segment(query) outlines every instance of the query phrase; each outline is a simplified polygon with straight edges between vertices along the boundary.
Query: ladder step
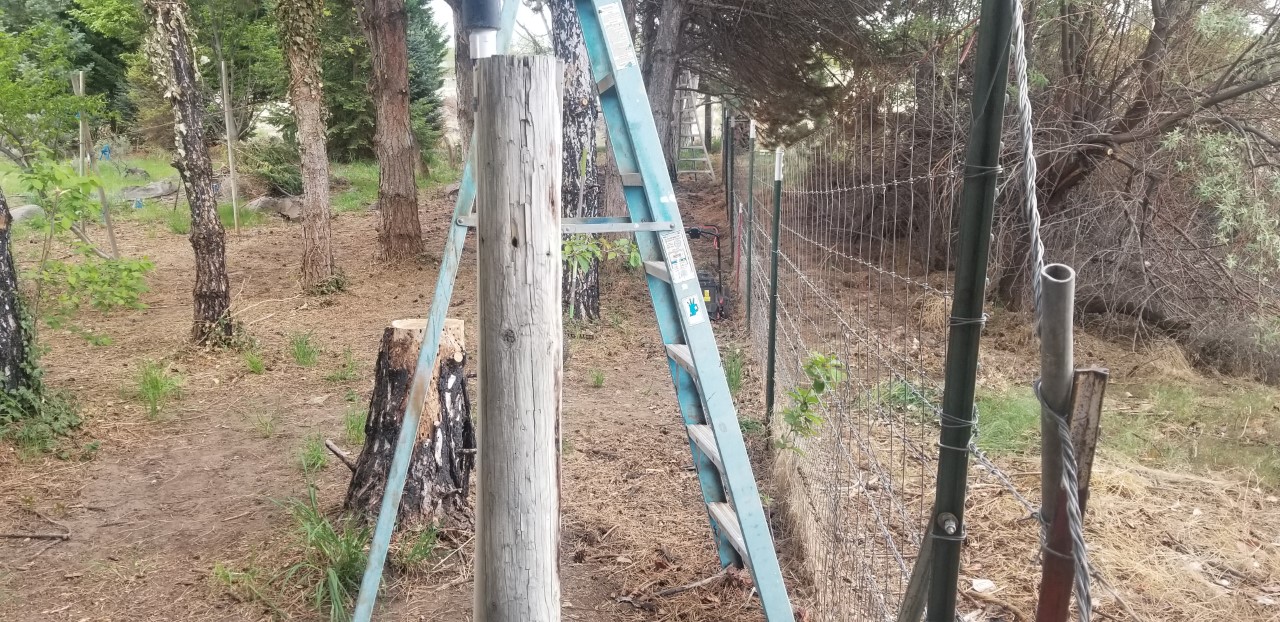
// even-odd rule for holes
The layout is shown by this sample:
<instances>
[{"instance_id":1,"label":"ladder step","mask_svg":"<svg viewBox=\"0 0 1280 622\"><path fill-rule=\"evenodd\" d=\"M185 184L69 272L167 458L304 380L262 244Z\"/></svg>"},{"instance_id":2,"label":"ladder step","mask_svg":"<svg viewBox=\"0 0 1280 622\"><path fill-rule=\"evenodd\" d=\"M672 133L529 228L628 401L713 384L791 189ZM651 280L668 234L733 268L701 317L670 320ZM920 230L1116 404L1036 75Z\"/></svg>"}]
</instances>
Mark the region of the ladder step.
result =
<instances>
[{"instance_id":1,"label":"ladder step","mask_svg":"<svg viewBox=\"0 0 1280 622\"><path fill-rule=\"evenodd\" d=\"M725 471L719 454L714 433L709 425L691 425L687 426L688 434L695 444L712 462L721 473Z\"/></svg>"},{"instance_id":2,"label":"ladder step","mask_svg":"<svg viewBox=\"0 0 1280 622\"><path fill-rule=\"evenodd\" d=\"M625 187L639 187L643 186L643 177L638 173L623 173L620 174L622 185Z\"/></svg>"},{"instance_id":3,"label":"ladder step","mask_svg":"<svg viewBox=\"0 0 1280 622\"><path fill-rule=\"evenodd\" d=\"M721 532L729 541L746 563L750 565L749 557L747 553L737 514L728 502L713 502L707 504L709 512L719 527Z\"/></svg>"},{"instance_id":4,"label":"ladder step","mask_svg":"<svg viewBox=\"0 0 1280 622\"><path fill-rule=\"evenodd\" d=\"M696 374L694 365L689 346L684 344L667 344L666 349L669 357L686 370L688 373L696 378Z\"/></svg>"},{"instance_id":5,"label":"ladder step","mask_svg":"<svg viewBox=\"0 0 1280 622\"><path fill-rule=\"evenodd\" d=\"M646 272L650 275L664 282L670 283L670 277L665 262L661 261L645 261L644 264Z\"/></svg>"},{"instance_id":6,"label":"ladder step","mask_svg":"<svg viewBox=\"0 0 1280 622\"><path fill-rule=\"evenodd\" d=\"M597 92L602 94L615 87L615 80L612 73L597 82Z\"/></svg>"}]
</instances>

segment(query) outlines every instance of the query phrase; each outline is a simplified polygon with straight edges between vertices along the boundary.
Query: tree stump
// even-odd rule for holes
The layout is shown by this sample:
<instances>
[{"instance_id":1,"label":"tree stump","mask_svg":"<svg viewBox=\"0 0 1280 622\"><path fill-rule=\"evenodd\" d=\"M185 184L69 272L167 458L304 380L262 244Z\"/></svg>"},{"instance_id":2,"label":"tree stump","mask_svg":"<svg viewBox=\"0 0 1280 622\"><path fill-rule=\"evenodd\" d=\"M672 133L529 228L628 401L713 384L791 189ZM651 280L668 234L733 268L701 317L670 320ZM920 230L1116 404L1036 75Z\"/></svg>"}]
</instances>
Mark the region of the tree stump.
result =
<instances>
[{"instance_id":1,"label":"tree stump","mask_svg":"<svg viewBox=\"0 0 1280 622\"><path fill-rule=\"evenodd\" d=\"M468 502L470 476L474 466L476 441L465 380L464 323L450 318L445 323L437 360L422 411L421 419L397 520L397 529L436 524L467 527L473 525L473 514ZM348 510L373 520L377 516L412 382L426 321L422 319L395 320L384 332L375 370L375 384L365 427L366 441L356 463L344 506Z\"/></svg>"}]
</instances>

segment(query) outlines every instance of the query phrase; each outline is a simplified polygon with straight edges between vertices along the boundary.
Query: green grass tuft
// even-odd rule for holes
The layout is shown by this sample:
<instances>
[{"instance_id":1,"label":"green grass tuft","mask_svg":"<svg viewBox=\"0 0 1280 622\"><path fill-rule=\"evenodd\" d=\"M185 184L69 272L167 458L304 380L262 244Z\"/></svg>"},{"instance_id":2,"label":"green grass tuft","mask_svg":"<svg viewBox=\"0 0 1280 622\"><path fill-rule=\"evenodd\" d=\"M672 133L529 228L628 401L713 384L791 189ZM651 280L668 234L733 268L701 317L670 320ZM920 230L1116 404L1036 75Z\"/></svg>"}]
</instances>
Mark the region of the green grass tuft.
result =
<instances>
[{"instance_id":1,"label":"green grass tuft","mask_svg":"<svg viewBox=\"0 0 1280 622\"><path fill-rule=\"evenodd\" d=\"M367 558L366 548L369 544L371 533L368 528L347 517L332 520L320 510L316 497L315 487L311 485L307 501L296 500L288 503L287 507L295 523L304 559L285 571L290 587L296 585L303 589L309 589L311 603L333 622L348 622L351 602L358 590Z\"/></svg>"},{"instance_id":2,"label":"green grass tuft","mask_svg":"<svg viewBox=\"0 0 1280 622\"><path fill-rule=\"evenodd\" d=\"M182 375L172 372L162 363L148 359L143 361L139 369L135 394L138 399L146 406L148 419L154 420L159 419L162 411L171 401L180 397L184 379Z\"/></svg>"},{"instance_id":3,"label":"green grass tuft","mask_svg":"<svg viewBox=\"0 0 1280 622\"><path fill-rule=\"evenodd\" d=\"M306 438L300 451L299 462L304 474L310 476L327 466L329 456L328 451L324 444L324 439L318 434L313 434Z\"/></svg>"},{"instance_id":4,"label":"green grass tuft","mask_svg":"<svg viewBox=\"0 0 1280 622\"><path fill-rule=\"evenodd\" d=\"M292 358L297 365L304 367L312 367L317 363L319 350L311 341L311 333L294 333L290 335L290 347L289 351Z\"/></svg>"},{"instance_id":5,"label":"green grass tuft","mask_svg":"<svg viewBox=\"0 0 1280 622\"><path fill-rule=\"evenodd\" d=\"M996 453L1018 453L1028 451L1039 442L1039 403L1029 388L1018 387L1002 392L980 394L977 400L978 416L977 444L982 449Z\"/></svg>"},{"instance_id":6,"label":"green grass tuft","mask_svg":"<svg viewBox=\"0 0 1280 622\"><path fill-rule=\"evenodd\" d=\"M253 417L253 422L259 434L263 438L270 438L274 436L277 430L279 418L275 413L267 414L261 413Z\"/></svg>"},{"instance_id":7,"label":"green grass tuft","mask_svg":"<svg viewBox=\"0 0 1280 622\"><path fill-rule=\"evenodd\" d=\"M741 389L743 378L743 371L745 364L745 354L741 348L734 348L725 355L723 362L723 366L730 393L732 396L736 397Z\"/></svg>"},{"instance_id":8,"label":"green grass tuft","mask_svg":"<svg viewBox=\"0 0 1280 622\"><path fill-rule=\"evenodd\" d=\"M343 420L345 440L349 446L358 447L363 447L366 439L366 434L365 430L367 418L367 410L357 405L353 405L345 412Z\"/></svg>"},{"instance_id":9,"label":"green grass tuft","mask_svg":"<svg viewBox=\"0 0 1280 622\"><path fill-rule=\"evenodd\" d=\"M590 385L594 388L602 388L605 383L605 376L603 371L599 369L592 369L589 373L589 379Z\"/></svg>"},{"instance_id":10,"label":"green grass tuft","mask_svg":"<svg viewBox=\"0 0 1280 622\"><path fill-rule=\"evenodd\" d=\"M243 359L247 370L251 373L256 375L263 374L265 370L265 363L263 358L258 351L250 350L243 353Z\"/></svg>"},{"instance_id":11,"label":"green grass tuft","mask_svg":"<svg viewBox=\"0 0 1280 622\"><path fill-rule=\"evenodd\" d=\"M404 537L401 541L401 546L396 550L395 557L396 566L406 569L412 569L433 556L438 543L438 530L432 527L417 532L411 536Z\"/></svg>"}]
</instances>

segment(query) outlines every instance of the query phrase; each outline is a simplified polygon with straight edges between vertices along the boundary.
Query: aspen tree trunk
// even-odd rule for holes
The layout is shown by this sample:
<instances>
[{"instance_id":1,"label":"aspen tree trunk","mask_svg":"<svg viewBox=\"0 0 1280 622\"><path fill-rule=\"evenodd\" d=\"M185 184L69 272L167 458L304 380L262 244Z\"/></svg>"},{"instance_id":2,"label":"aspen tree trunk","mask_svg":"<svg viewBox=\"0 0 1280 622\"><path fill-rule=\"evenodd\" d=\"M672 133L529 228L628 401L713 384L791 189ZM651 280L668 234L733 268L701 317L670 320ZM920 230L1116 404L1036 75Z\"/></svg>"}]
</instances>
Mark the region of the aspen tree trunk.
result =
<instances>
[{"instance_id":1,"label":"aspen tree trunk","mask_svg":"<svg viewBox=\"0 0 1280 622\"><path fill-rule=\"evenodd\" d=\"M320 29L323 12L323 0L278 0L277 9L286 61L290 72L289 95L297 125L297 139L300 151L303 196L301 211L302 247L302 285L306 291L331 285L336 274L331 237L329 183L329 164L327 158L325 112L321 70Z\"/></svg>"},{"instance_id":2,"label":"aspen tree trunk","mask_svg":"<svg viewBox=\"0 0 1280 622\"><path fill-rule=\"evenodd\" d=\"M418 214L415 175L416 153L410 124L408 86L407 15L404 0L361 0L359 7L360 19L369 44L372 62L371 88L374 100L376 117L374 148L379 164L380 177L378 202L381 219L379 237L384 259L389 261L413 257L422 251L422 232Z\"/></svg>"},{"instance_id":3,"label":"aspen tree trunk","mask_svg":"<svg viewBox=\"0 0 1280 622\"><path fill-rule=\"evenodd\" d=\"M476 441L466 387L463 324L462 320L446 320L440 344L439 353L422 409L422 415L396 523L399 529L437 524L469 528L474 520L468 501L470 476L475 462ZM378 513L413 380L426 321L421 318L394 321L384 332L375 371L375 384L365 428L366 440L357 462L346 496L345 508L374 520Z\"/></svg>"},{"instance_id":4,"label":"aspen tree trunk","mask_svg":"<svg viewBox=\"0 0 1280 622\"><path fill-rule=\"evenodd\" d=\"M224 342L232 333L233 327L229 319L230 290L225 263L225 232L218 216L216 200L212 188L212 165L204 137L202 104L198 79L199 73L194 63L190 31L187 24L188 9L185 0L145 0L144 7L151 29L146 48L147 55L173 109L176 152L174 162L185 185L191 212L190 240L195 256L194 316L191 337L196 344Z\"/></svg>"},{"instance_id":5,"label":"aspen tree trunk","mask_svg":"<svg viewBox=\"0 0 1280 622\"><path fill-rule=\"evenodd\" d=\"M550 0L548 4L552 15L552 39L555 56L563 62L563 158L562 215L566 217L600 216L601 187L596 160L596 131L599 114L599 104L574 0ZM586 272L577 271L566 261L563 278L563 300L570 317L592 321L599 317L599 275L600 263L597 259Z\"/></svg>"},{"instance_id":6,"label":"aspen tree trunk","mask_svg":"<svg viewBox=\"0 0 1280 622\"><path fill-rule=\"evenodd\" d=\"M21 316L17 274L11 252L10 230L12 219L4 195L0 192L0 393L13 391L26 385L26 343L21 320Z\"/></svg>"}]
</instances>

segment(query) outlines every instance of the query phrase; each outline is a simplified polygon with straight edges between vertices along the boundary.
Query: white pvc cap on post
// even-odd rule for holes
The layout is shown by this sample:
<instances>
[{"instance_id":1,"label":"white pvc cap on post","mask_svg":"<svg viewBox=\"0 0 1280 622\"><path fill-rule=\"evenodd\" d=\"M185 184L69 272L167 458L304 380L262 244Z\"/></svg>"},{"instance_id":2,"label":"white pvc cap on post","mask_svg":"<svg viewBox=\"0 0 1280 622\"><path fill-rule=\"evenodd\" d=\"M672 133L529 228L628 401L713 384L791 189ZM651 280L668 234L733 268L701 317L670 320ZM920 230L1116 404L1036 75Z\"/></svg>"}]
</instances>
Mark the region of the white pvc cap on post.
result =
<instances>
[{"instance_id":1,"label":"white pvc cap on post","mask_svg":"<svg viewBox=\"0 0 1280 622\"><path fill-rule=\"evenodd\" d=\"M469 32L469 51L472 59L475 60L492 57L496 54L497 44L497 29L478 29Z\"/></svg>"},{"instance_id":2,"label":"white pvc cap on post","mask_svg":"<svg viewBox=\"0 0 1280 622\"><path fill-rule=\"evenodd\" d=\"M781 181L783 173L783 162L784 148L780 146L776 148L775 155L775 181Z\"/></svg>"},{"instance_id":3,"label":"white pvc cap on post","mask_svg":"<svg viewBox=\"0 0 1280 622\"><path fill-rule=\"evenodd\" d=\"M754 120L750 120L749 125L749 138L752 139L756 138L756 124Z\"/></svg>"}]
</instances>

